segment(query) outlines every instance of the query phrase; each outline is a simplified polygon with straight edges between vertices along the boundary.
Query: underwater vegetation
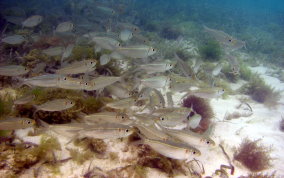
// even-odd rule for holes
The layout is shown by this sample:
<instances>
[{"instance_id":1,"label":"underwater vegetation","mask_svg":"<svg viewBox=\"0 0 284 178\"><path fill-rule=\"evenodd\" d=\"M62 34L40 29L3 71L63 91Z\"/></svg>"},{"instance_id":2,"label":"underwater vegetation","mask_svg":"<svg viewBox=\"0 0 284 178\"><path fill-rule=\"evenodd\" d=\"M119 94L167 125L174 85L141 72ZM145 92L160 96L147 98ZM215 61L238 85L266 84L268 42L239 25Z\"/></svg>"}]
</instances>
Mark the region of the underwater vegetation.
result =
<instances>
[{"instance_id":1,"label":"underwater vegetation","mask_svg":"<svg viewBox=\"0 0 284 178\"><path fill-rule=\"evenodd\" d=\"M223 72L227 80L233 83L237 82L240 79L242 79L246 81L249 81L254 74L252 72L248 67L248 65L246 63L242 62L241 64L240 62L239 69L239 74L237 75L233 73L230 65L229 64L225 64L222 69L222 74Z\"/></svg>"},{"instance_id":2,"label":"underwater vegetation","mask_svg":"<svg viewBox=\"0 0 284 178\"><path fill-rule=\"evenodd\" d=\"M5 100L0 97L0 118L1 118L7 115L12 111L12 107L13 103L12 104L12 99Z\"/></svg>"},{"instance_id":3,"label":"underwater vegetation","mask_svg":"<svg viewBox=\"0 0 284 178\"><path fill-rule=\"evenodd\" d=\"M181 30L180 32L177 28L175 28L170 25L166 25L161 31L160 33L161 37L166 38L164 39L174 40L178 38L180 36L182 36Z\"/></svg>"},{"instance_id":4,"label":"underwater vegetation","mask_svg":"<svg viewBox=\"0 0 284 178\"><path fill-rule=\"evenodd\" d=\"M266 84L264 80L260 77L256 75L253 75L250 80L249 83L244 85L240 90L245 94L249 95L252 99L256 101L256 102L263 103L266 105L271 107L276 105L278 100L279 100L280 93L276 91L270 86Z\"/></svg>"},{"instance_id":5,"label":"underwater vegetation","mask_svg":"<svg viewBox=\"0 0 284 178\"><path fill-rule=\"evenodd\" d=\"M208 61L219 61L221 57L222 53L221 47L219 43L216 41L211 40L206 43L206 44L199 46L199 50L200 56L204 59Z\"/></svg>"},{"instance_id":6,"label":"underwater vegetation","mask_svg":"<svg viewBox=\"0 0 284 178\"><path fill-rule=\"evenodd\" d=\"M214 117L214 113L212 108L207 100L193 95L192 95L187 98L183 100L183 107L192 108L197 113L202 116L199 127L198 127L192 131L204 133L209 127L211 122L210 120Z\"/></svg>"},{"instance_id":7,"label":"underwater vegetation","mask_svg":"<svg viewBox=\"0 0 284 178\"><path fill-rule=\"evenodd\" d=\"M49 166L55 165L56 161L56 159L54 156L53 152L57 150L61 150L61 148L60 144L56 138L50 136L44 135L41 137L40 144L38 145L31 145L23 143L12 145L3 143L0 144L0 149L1 153L0 157L0 161L2 169L6 169L9 173L5 175L15 176L18 174L34 165L40 161L44 161L46 165L51 165Z\"/></svg>"},{"instance_id":8,"label":"underwater vegetation","mask_svg":"<svg viewBox=\"0 0 284 178\"><path fill-rule=\"evenodd\" d=\"M252 141L248 139L245 139L234 154L234 160L236 160L239 162L248 169L253 172L257 172L262 171L271 167L271 159L272 161L271 155L270 157L271 148L269 148L259 144L260 140Z\"/></svg>"}]
</instances>

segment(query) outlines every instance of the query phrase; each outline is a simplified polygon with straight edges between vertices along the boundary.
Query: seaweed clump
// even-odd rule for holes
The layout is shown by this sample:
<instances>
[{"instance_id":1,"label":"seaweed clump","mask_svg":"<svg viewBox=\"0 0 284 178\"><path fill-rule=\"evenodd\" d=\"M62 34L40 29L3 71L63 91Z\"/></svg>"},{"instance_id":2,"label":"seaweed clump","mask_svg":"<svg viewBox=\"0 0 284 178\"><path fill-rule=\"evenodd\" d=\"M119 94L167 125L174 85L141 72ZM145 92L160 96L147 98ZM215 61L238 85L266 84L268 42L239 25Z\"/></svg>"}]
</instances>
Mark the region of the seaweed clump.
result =
<instances>
[{"instance_id":1,"label":"seaweed clump","mask_svg":"<svg viewBox=\"0 0 284 178\"><path fill-rule=\"evenodd\" d=\"M212 108L209 103L208 100L192 95L183 100L183 107L192 108L197 114L201 115L202 119L201 119L199 127L195 129L193 129L193 131L202 133L206 131L209 128L210 124L210 119L214 117L214 113Z\"/></svg>"},{"instance_id":2,"label":"seaweed clump","mask_svg":"<svg viewBox=\"0 0 284 178\"><path fill-rule=\"evenodd\" d=\"M222 52L221 49L220 44L216 41L210 40L212 41L208 41L206 44L199 47L199 51L202 58L209 61L219 61L221 57Z\"/></svg>"},{"instance_id":3,"label":"seaweed clump","mask_svg":"<svg viewBox=\"0 0 284 178\"><path fill-rule=\"evenodd\" d=\"M161 34L162 37L170 40L174 40L178 38L178 37L182 35L180 31L177 29L170 26L167 26L163 28L160 34Z\"/></svg>"},{"instance_id":4,"label":"seaweed clump","mask_svg":"<svg viewBox=\"0 0 284 178\"><path fill-rule=\"evenodd\" d=\"M259 140L254 141L248 140L250 139L245 139L237 150L234 154L234 160L236 160L240 162L240 163L251 171L253 172L257 172L262 171L269 168L271 165L271 158L269 154L271 150L271 148L268 148L258 144Z\"/></svg>"},{"instance_id":5,"label":"seaweed clump","mask_svg":"<svg viewBox=\"0 0 284 178\"><path fill-rule=\"evenodd\" d=\"M275 91L271 86L267 85L263 79L258 76L252 76L251 79L248 84L244 85L241 89L242 92L246 94L251 96L251 98L257 102L262 103L263 103L268 106L274 106L276 105L279 98L280 93Z\"/></svg>"}]
</instances>

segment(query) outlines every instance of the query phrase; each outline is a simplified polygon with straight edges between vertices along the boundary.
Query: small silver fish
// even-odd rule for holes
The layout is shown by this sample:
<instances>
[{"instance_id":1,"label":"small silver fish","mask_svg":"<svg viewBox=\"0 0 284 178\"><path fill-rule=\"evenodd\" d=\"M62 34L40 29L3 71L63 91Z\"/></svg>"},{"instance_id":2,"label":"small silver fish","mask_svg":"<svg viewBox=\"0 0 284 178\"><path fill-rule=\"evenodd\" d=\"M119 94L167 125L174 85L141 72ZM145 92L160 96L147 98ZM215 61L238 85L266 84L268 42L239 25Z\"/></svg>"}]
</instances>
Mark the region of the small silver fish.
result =
<instances>
[{"instance_id":1,"label":"small silver fish","mask_svg":"<svg viewBox=\"0 0 284 178\"><path fill-rule=\"evenodd\" d=\"M64 50L64 48L62 47L49 47L49 48L42 50L42 54L43 53L49 56L55 56L62 55L62 54Z\"/></svg>"},{"instance_id":2,"label":"small silver fish","mask_svg":"<svg viewBox=\"0 0 284 178\"><path fill-rule=\"evenodd\" d=\"M56 111L60 111L68 109L74 106L75 104L75 102L71 100L67 99L56 99L49 101L40 105L37 105L35 106L37 110L48 111L52 112Z\"/></svg>"},{"instance_id":3,"label":"small silver fish","mask_svg":"<svg viewBox=\"0 0 284 178\"><path fill-rule=\"evenodd\" d=\"M88 137L100 139L112 139L123 138L128 136L132 134L134 131L135 130L130 127L122 124L110 123L103 123L105 124L93 125L88 127L78 132L78 137L81 138Z\"/></svg>"},{"instance_id":4,"label":"small silver fish","mask_svg":"<svg viewBox=\"0 0 284 178\"><path fill-rule=\"evenodd\" d=\"M170 79L168 78L170 77L162 76L155 76L153 77L152 77L144 79L141 80L141 84L148 87L153 88L164 88L166 86Z\"/></svg>"},{"instance_id":5,"label":"small silver fish","mask_svg":"<svg viewBox=\"0 0 284 178\"><path fill-rule=\"evenodd\" d=\"M22 129L34 126L35 125L35 121L29 118L21 118L18 117L14 118L9 118L2 120L0 120L0 130L13 130Z\"/></svg>"},{"instance_id":6,"label":"small silver fish","mask_svg":"<svg viewBox=\"0 0 284 178\"><path fill-rule=\"evenodd\" d=\"M108 7L102 6L97 6L96 8L101 12L105 14L106 15L110 15L111 16L115 14L116 14L115 10Z\"/></svg>"},{"instance_id":7,"label":"small silver fish","mask_svg":"<svg viewBox=\"0 0 284 178\"><path fill-rule=\"evenodd\" d=\"M72 74L87 73L95 70L96 62L95 60L84 60L82 61L76 61L70 64L69 64L62 68L57 70L56 73L59 74Z\"/></svg>"},{"instance_id":8,"label":"small silver fish","mask_svg":"<svg viewBox=\"0 0 284 178\"><path fill-rule=\"evenodd\" d=\"M196 133L189 130L175 130L163 128L162 130L164 131L171 136L174 137L187 144L190 145L198 147L213 147L215 146L215 142L210 138L208 136Z\"/></svg>"},{"instance_id":9,"label":"small silver fish","mask_svg":"<svg viewBox=\"0 0 284 178\"><path fill-rule=\"evenodd\" d=\"M25 67L20 65L8 65L6 66L1 66L0 69L0 75L5 76L18 76L27 74L29 71L30 70Z\"/></svg>"},{"instance_id":10,"label":"small silver fish","mask_svg":"<svg viewBox=\"0 0 284 178\"><path fill-rule=\"evenodd\" d=\"M111 59L110 56L111 55L104 54L100 56L100 65L105 65L109 63Z\"/></svg>"},{"instance_id":11,"label":"small silver fish","mask_svg":"<svg viewBox=\"0 0 284 178\"><path fill-rule=\"evenodd\" d=\"M132 45L134 46L121 47L117 48L116 51L117 52L122 55L126 57L133 58L145 58L154 55L156 53L156 49L150 46L144 45Z\"/></svg>"},{"instance_id":12,"label":"small silver fish","mask_svg":"<svg viewBox=\"0 0 284 178\"><path fill-rule=\"evenodd\" d=\"M146 71L148 73L146 74L151 74L155 73L164 72L169 70L173 68L174 67L174 63L172 61L166 60L162 62L160 62L148 64L139 65L139 68Z\"/></svg>"},{"instance_id":13,"label":"small silver fish","mask_svg":"<svg viewBox=\"0 0 284 178\"><path fill-rule=\"evenodd\" d=\"M115 101L111 102L106 104L106 108L107 107L115 109L128 109L132 106L134 106L134 105L137 100L133 98L124 98L126 99L122 99Z\"/></svg>"},{"instance_id":14,"label":"small silver fish","mask_svg":"<svg viewBox=\"0 0 284 178\"><path fill-rule=\"evenodd\" d=\"M111 51L116 49L117 48L121 46L121 44L116 40L112 38L108 37L94 37L93 36L92 41L96 43L96 45L103 49L111 50Z\"/></svg>"},{"instance_id":15,"label":"small silver fish","mask_svg":"<svg viewBox=\"0 0 284 178\"><path fill-rule=\"evenodd\" d=\"M179 114L174 112L170 113L167 113L161 116L157 119L156 118L156 122L160 125L164 127L171 128L181 125L186 125L185 123L186 119L183 114Z\"/></svg>"},{"instance_id":16,"label":"small silver fish","mask_svg":"<svg viewBox=\"0 0 284 178\"><path fill-rule=\"evenodd\" d=\"M57 32L61 33L65 32L69 32L73 30L74 26L74 24L72 22L68 21L67 22L63 22L57 25L56 29L54 30Z\"/></svg>"},{"instance_id":17,"label":"small silver fish","mask_svg":"<svg viewBox=\"0 0 284 178\"><path fill-rule=\"evenodd\" d=\"M74 46L74 44L69 44L64 50L62 55L61 62L63 62L63 60L69 57L72 53Z\"/></svg>"},{"instance_id":18,"label":"small silver fish","mask_svg":"<svg viewBox=\"0 0 284 178\"><path fill-rule=\"evenodd\" d=\"M27 19L22 22L22 25L25 27L34 27L38 25L42 22L43 18L42 16L38 15L34 15L27 18Z\"/></svg>"},{"instance_id":19,"label":"small silver fish","mask_svg":"<svg viewBox=\"0 0 284 178\"><path fill-rule=\"evenodd\" d=\"M145 136L150 139L159 140L166 140L170 139L168 135L165 133L152 126L146 126L138 124L136 124L135 127L137 127L140 132Z\"/></svg>"},{"instance_id":20,"label":"small silver fish","mask_svg":"<svg viewBox=\"0 0 284 178\"><path fill-rule=\"evenodd\" d=\"M123 30L122 30L119 35L119 38L123 41L125 42L126 41L130 40L133 36L133 32L127 29Z\"/></svg>"},{"instance_id":21,"label":"small silver fish","mask_svg":"<svg viewBox=\"0 0 284 178\"><path fill-rule=\"evenodd\" d=\"M201 155L201 152L197 149L188 145L181 143L174 142L169 140L164 141L160 140L156 140L150 139L143 137L142 139L142 143L148 145L155 151L167 157L174 159L190 161L192 159L197 157Z\"/></svg>"},{"instance_id":22,"label":"small silver fish","mask_svg":"<svg viewBox=\"0 0 284 178\"><path fill-rule=\"evenodd\" d=\"M212 71L212 76L214 76L214 77L218 75L219 75L219 74L221 71L223 66L221 65L223 64L217 64L213 70Z\"/></svg>"},{"instance_id":23,"label":"small silver fish","mask_svg":"<svg viewBox=\"0 0 284 178\"><path fill-rule=\"evenodd\" d=\"M224 94L225 90L221 88L210 88L206 89L200 89L188 92L185 96L181 97L183 98L188 97L186 96L192 95L203 98L208 99L218 98L222 96Z\"/></svg>"},{"instance_id":24,"label":"small silver fish","mask_svg":"<svg viewBox=\"0 0 284 178\"><path fill-rule=\"evenodd\" d=\"M122 85L118 83L117 83L110 85L106 87L106 90L112 95L116 97L121 99L126 98L128 98L132 96L130 91L125 87Z\"/></svg>"},{"instance_id":25,"label":"small silver fish","mask_svg":"<svg viewBox=\"0 0 284 178\"><path fill-rule=\"evenodd\" d=\"M7 44L14 45L22 44L25 40L25 38L21 35L13 35L5 37L0 41Z\"/></svg>"},{"instance_id":26,"label":"small silver fish","mask_svg":"<svg viewBox=\"0 0 284 178\"><path fill-rule=\"evenodd\" d=\"M105 88L107 86L112 85L112 84L121 80L121 77L105 76L100 76L98 77L93 79L89 81L90 85L91 86L86 87L85 90L90 91L101 89Z\"/></svg>"},{"instance_id":27,"label":"small silver fish","mask_svg":"<svg viewBox=\"0 0 284 178\"><path fill-rule=\"evenodd\" d=\"M13 102L15 105L23 105L28 103L34 100L35 99L35 95L30 95L22 97L21 97L17 99Z\"/></svg>"},{"instance_id":28,"label":"small silver fish","mask_svg":"<svg viewBox=\"0 0 284 178\"><path fill-rule=\"evenodd\" d=\"M111 123L115 123L127 125L131 123L132 121L130 120L128 115L123 113L109 112L99 112L101 113L97 113L86 115L81 116L81 117L83 120L85 122L89 124L94 124Z\"/></svg>"},{"instance_id":29,"label":"small silver fish","mask_svg":"<svg viewBox=\"0 0 284 178\"><path fill-rule=\"evenodd\" d=\"M82 79L78 78L75 78L63 76L61 77L60 78L60 79L58 83L58 87L61 88L65 89L78 90L82 90L86 87L84 86L89 84Z\"/></svg>"},{"instance_id":30,"label":"small silver fish","mask_svg":"<svg viewBox=\"0 0 284 178\"><path fill-rule=\"evenodd\" d=\"M60 82L62 77L61 75L53 74L45 74L47 75L42 75L34 77L23 79L20 78L21 81L22 79L23 84L29 85L30 86L47 87L58 87L59 82Z\"/></svg>"}]
</instances>

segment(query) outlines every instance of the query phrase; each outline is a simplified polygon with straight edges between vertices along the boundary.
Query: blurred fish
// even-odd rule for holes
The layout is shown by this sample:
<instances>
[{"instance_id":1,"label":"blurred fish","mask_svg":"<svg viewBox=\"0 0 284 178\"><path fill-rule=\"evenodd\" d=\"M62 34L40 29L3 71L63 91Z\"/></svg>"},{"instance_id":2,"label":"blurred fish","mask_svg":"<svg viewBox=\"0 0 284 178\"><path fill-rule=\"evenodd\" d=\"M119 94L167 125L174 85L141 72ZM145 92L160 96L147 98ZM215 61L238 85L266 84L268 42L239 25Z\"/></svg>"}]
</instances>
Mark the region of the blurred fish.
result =
<instances>
[{"instance_id":1,"label":"blurred fish","mask_svg":"<svg viewBox=\"0 0 284 178\"><path fill-rule=\"evenodd\" d=\"M144 113L142 114L134 114L133 116L135 119L135 123L139 125L152 126L153 126L155 122L156 116L155 116L151 114L148 114Z\"/></svg>"},{"instance_id":2,"label":"blurred fish","mask_svg":"<svg viewBox=\"0 0 284 178\"><path fill-rule=\"evenodd\" d=\"M154 76L156 77L152 77L144 79L141 80L141 84L147 87L154 88L164 88L167 84L169 81L169 77L163 76Z\"/></svg>"},{"instance_id":3,"label":"blurred fish","mask_svg":"<svg viewBox=\"0 0 284 178\"><path fill-rule=\"evenodd\" d=\"M35 106L37 110L48 111L52 112L55 111L62 111L70 108L74 106L75 104L75 102L71 100L67 99L56 99L49 101L40 105L37 105Z\"/></svg>"},{"instance_id":4,"label":"blurred fish","mask_svg":"<svg viewBox=\"0 0 284 178\"><path fill-rule=\"evenodd\" d=\"M9 118L1 120L0 121L0 130L13 130L22 129L34 126L35 125L35 121L29 118L21 118L18 117L14 118Z\"/></svg>"},{"instance_id":5,"label":"blurred fish","mask_svg":"<svg viewBox=\"0 0 284 178\"><path fill-rule=\"evenodd\" d=\"M35 99L35 95L30 95L22 97L21 97L17 99L13 102L15 105L21 105L26 104L34 100Z\"/></svg>"},{"instance_id":6,"label":"blurred fish","mask_svg":"<svg viewBox=\"0 0 284 178\"><path fill-rule=\"evenodd\" d=\"M121 77L104 76L101 76L97 77L89 81L89 83L92 85L89 87L85 89L87 90L96 90L105 88L107 86L112 85L112 84L121 80Z\"/></svg>"},{"instance_id":7,"label":"blurred fish","mask_svg":"<svg viewBox=\"0 0 284 178\"><path fill-rule=\"evenodd\" d=\"M84 60L82 61L76 61L70 64L69 64L62 68L57 70L56 71L57 74L72 74L87 73L95 70L96 62L95 60Z\"/></svg>"},{"instance_id":8,"label":"blurred fish","mask_svg":"<svg viewBox=\"0 0 284 178\"><path fill-rule=\"evenodd\" d=\"M2 42L7 44L14 45L22 44L25 40L25 38L21 35L11 35L13 36L8 36L3 38L1 41Z\"/></svg>"},{"instance_id":9,"label":"blurred fish","mask_svg":"<svg viewBox=\"0 0 284 178\"><path fill-rule=\"evenodd\" d=\"M115 50L117 48L121 46L121 44L116 40L112 38L106 37L94 37L93 36L92 41L96 43L97 46L103 49L111 50Z\"/></svg>"},{"instance_id":10,"label":"blurred fish","mask_svg":"<svg viewBox=\"0 0 284 178\"><path fill-rule=\"evenodd\" d=\"M156 122L160 125L164 127L168 127L172 128L177 126L181 126L181 125L186 127L186 116L185 118L183 114L181 114L173 112L169 113L166 113L162 115L157 119L156 118Z\"/></svg>"},{"instance_id":11,"label":"blurred fish","mask_svg":"<svg viewBox=\"0 0 284 178\"><path fill-rule=\"evenodd\" d=\"M4 16L4 18L7 22L17 25L22 25L22 23L25 19L25 18L17 16Z\"/></svg>"},{"instance_id":12,"label":"blurred fish","mask_svg":"<svg viewBox=\"0 0 284 178\"><path fill-rule=\"evenodd\" d=\"M145 45L132 45L134 46L121 47L117 48L116 51L117 52L122 55L126 57L133 58L146 58L150 56L151 56L156 53L156 49L155 49L152 47Z\"/></svg>"},{"instance_id":13,"label":"blurred fish","mask_svg":"<svg viewBox=\"0 0 284 178\"><path fill-rule=\"evenodd\" d=\"M213 70L212 71L212 76L214 76L214 77L218 75L219 75L219 74L221 71L223 66L221 65L223 64L217 64Z\"/></svg>"},{"instance_id":14,"label":"blurred fish","mask_svg":"<svg viewBox=\"0 0 284 178\"><path fill-rule=\"evenodd\" d=\"M118 53L119 52L113 51L110 55L111 60L112 59L121 60L125 57L123 55Z\"/></svg>"},{"instance_id":15,"label":"blurred fish","mask_svg":"<svg viewBox=\"0 0 284 178\"><path fill-rule=\"evenodd\" d=\"M206 89L201 89L195 90L188 92L185 96L181 97L183 98L187 96L192 95L203 98L208 99L218 98L224 94L225 90L221 88L222 89L216 88L208 88Z\"/></svg>"},{"instance_id":16,"label":"blurred fish","mask_svg":"<svg viewBox=\"0 0 284 178\"><path fill-rule=\"evenodd\" d=\"M86 87L84 86L89 84L82 79L78 78L75 78L63 76L61 77L60 78L60 79L58 83L58 88L68 89L75 90L82 90Z\"/></svg>"},{"instance_id":17,"label":"blurred fish","mask_svg":"<svg viewBox=\"0 0 284 178\"><path fill-rule=\"evenodd\" d=\"M109 16L115 15L116 12L114 12L116 11L108 7L102 6L97 6L96 8L101 12L107 15L111 15Z\"/></svg>"},{"instance_id":18,"label":"blurred fish","mask_svg":"<svg viewBox=\"0 0 284 178\"><path fill-rule=\"evenodd\" d=\"M120 110L126 109L130 109L130 107L134 106L134 105L137 100L133 98L124 98L126 99L122 99L114 101L111 102L106 104L105 106L110 108L117 109L122 109Z\"/></svg>"},{"instance_id":19,"label":"blurred fish","mask_svg":"<svg viewBox=\"0 0 284 178\"><path fill-rule=\"evenodd\" d=\"M177 66L181 71L184 76L190 78L190 76L193 76L192 70L191 68L186 62L179 58L179 57L175 52L175 58L177 61Z\"/></svg>"},{"instance_id":20,"label":"blurred fish","mask_svg":"<svg viewBox=\"0 0 284 178\"><path fill-rule=\"evenodd\" d=\"M150 104L149 104L151 108L155 107L156 106L160 108L162 107L163 109L165 106L165 101L163 96L159 90L155 89L153 89L152 92L153 94L150 95Z\"/></svg>"},{"instance_id":21,"label":"blurred fish","mask_svg":"<svg viewBox=\"0 0 284 178\"><path fill-rule=\"evenodd\" d=\"M25 67L20 65L7 65L5 66L0 66L0 75L5 76L15 76L24 75L28 73L29 71L30 70Z\"/></svg>"},{"instance_id":22,"label":"blurred fish","mask_svg":"<svg viewBox=\"0 0 284 178\"><path fill-rule=\"evenodd\" d=\"M139 93L138 98L141 99L148 99L150 96L150 94L153 89L148 87L143 87Z\"/></svg>"},{"instance_id":23,"label":"blurred fish","mask_svg":"<svg viewBox=\"0 0 284 178\"><path fill-rule=\"evenodd\" d=\"M139 33L140 31L139 27L133 24L128 23L124 23L118 22L117 24L117 28L121 30L123 30L127 29L135 33Z\"/></svg>"},{"instance_id":24,"label":"blurred fish","mask_svg":"<svg viewBox=\"0 0 284 178\"><path fill-rule=\"evenodd\" d=\"M88 124L94 124L111 123L115 123L127 125L131 123L132 122L129 118L127 114L122 113L110 112L98 112L100 113L96 113L87 115L83 114L79 115L80 118L85 122Z\"/></svg>"},{"instance_id":25,"label":"blurred fish","mask_svg":"<svg viewBox=\"0 0 284 178\"><path fill-rule=\"evenodd\" d=\"M142 137L142 144L144 144L148 145L155 151L163 155L164 156L174 159L183 160L189 161L201 155L201 152L195 148L185 144L181 143L174 142L169 140L166 141L149 139L144 137Z\"/></svg>"},{"instance_id":26,"label":"blurred fish","mask_svg":"<svg viewBox=\"0 0 284 178\"><path fill-rule=\"evenodd\" d=\"M191 111L188 116L187 119L188 119L188 123L186 124L188 124L188 128L194 129L198 127L202 118L203 117L199 114L193 111Z\"/></svg>"},{"instance_id":27,"label":"blurred fish","mask_svg":"<svg viewBox=\"0 0 284 178\"><path fill-rule=\"evenodd\" d=\"M27 19L22 22L22 25L25 27L34 27L38 25L42 22L43 18L42 16L38 15L34 15L27 18Z\"/></svg>"},{"instance_id":28,"label":"blurred fish","mask_svg":"<svg viewBox=\"0 0 284 178\"><path fill-rule=\"evenodd\" d=\"M109 63L111 59L110 56L111 55L105 54L104 54L100 56L100 65L105 65Z\"/></svg>"},{"instance_id":29,"label":"blurred fish","mask_svg":"<svg viewBox=\"0 0 284 178\"><path fill-rule=\"evenodd\" d=\"M237 58L231 55L226 56L228 57L228 60L231 67L231 71L232 69L231 73L235 75L239 75L240 73L240 65L237 59L235 59Z\"/></svg>"},{"instance_id":30,"label":"blurred fish","mask_svg":"<svg viewBox=\"0 0 284 178\"><path fill-rule=\"evenodd\" d=\"M74 44L69 44L64 50L62 55L61 62L63 62L63 60L69 57L72 53L74 46Z\"/></svg>"},{"instance_id":31,"label":"blurred fish","mask_svg":"<svg viewBox=\"0 0 284 178\"><path fill-rule=\"evenodd\" d=\"M173 99L172 96L172 92L168 92L166 93L167 99L167 104L168 102L167 106L169 107L173 107L174 105Z\"/></svg>"},{"instance_id":32,"label":"blurred fish","mask_svg":"<svg viewBox=\"0 0 284 178\"><path fill-rule=\"evenodd\" d=\"M170 139L168 135L165 133L157 129L156 127L152 126L145 126L141 124L135 124L135 128L136 126L142 135L143 135L147 138L155 140L166 140Z\"/></svg>"},{"instance_id":33,"label":"blurred fish","mask_svg":"<svg viewBox=\"0 0 284 178\"><path fill-rule=\"evenodd\" d=\"M24 84L31 86L46 87L57 87L59 83L62 80L59 80L63 77L61 75L53 74L45 74L47 75L42 75L34 77L23 79L19 78L23 83Z\"/></svg>"},{"instance_id":34,"label":"blurred fish","mask_svg":"<svg viewBox=\"0 0 284 178\"><path fill-rule=\"evenodd\" d=\"M231 48L231 49L235 50L240 49L246 46L246 43L243 41L238 40L234 38L226 33L222 31L209 28L205 26L204 25L204 30L213 37L219 42L224 45Z\"/></svg>"},{"instance_id":35,"label":"blurred fish","mask_svg":"<svg viewBox=\"0 0 284 178\"><path fill-rule=\"evenodd\" d=\"M74 26L74 24L72 22L68 21L67 22L63 22L57 25L56 29L54 30L57 32L61 33L65 32L69 32L73 30Z\"/></svg>"},{"instance_id":36,"label":"blurred fish","mask_svg":"<svg viewBox=\"0 0 284 178\"><path fill-rule=\"evenodd\" d=\"M122 124L112 123L106 123L102 124L96 125L91 126L79 131L78 133L78 137L81 138L87 137L101 139L112 139L123 138L128 136L132 134L134 131L135 130L130 127Z\"/></svg>"},{"instance_id":37,"label":"blurred fish","mask_svg":"<svg viewBox=\"0 0 284 178\"><path fill-rule=\"evenodd\" d=\"M215 142L209 137L203 134L203 135L193 132L189 130L175 130L163 128L162 130L164 131L171 136L178 139L184 143L186 143L186 144L198 147L213 147L215 146Z\"/></svg>"},{"instance_id":38,"label":"blurred fish","mask_svg":"<svg viewBox=\"0 0 284 178\"><path fill-rule=\"evenodd\" d=\"M126 98L132 97L131 96L131 92L126 88L122 85L118 83L117 83L110 85L106 87L106 90L112 95L116 97L121 99Z\"/></svg>"},{"instance_id":39,"label":"blurred fish","mask_svg":"<svg viewBox=\"0 0 284 178\"><path fill-rule=\"evenodd\" d=\"M122 30L119 35L119 38L123 41L125 42L126 41L130 40L133 36L133 32L127 29L123 30Z\"/></svg>"},{"instance_id":40,"label":"blurred fish","mask_svg":"<svg viewBox=\"0 0 284 178\"><path fill-rule=\"evenodd\" d=\"M62 47L50 47L41 51L43 52L43 53L49 56L57 56L62 54L64 50L64 48Z\"/></svg>"},{"instance_id":41,"label":"blurred fish","mask_svg":"<svg viewBox=\"0 0 284 178\"><path fill-rule=\"evenodd\" d=\"M148 73L146 74L151 74L160 72L164 72L169 70L173 68L174 67L174 63L172 61L166 60L162 62L153 63L149 64L145 64L139 65L139 68L144 70Z\"/></svg>"}]
</instances>

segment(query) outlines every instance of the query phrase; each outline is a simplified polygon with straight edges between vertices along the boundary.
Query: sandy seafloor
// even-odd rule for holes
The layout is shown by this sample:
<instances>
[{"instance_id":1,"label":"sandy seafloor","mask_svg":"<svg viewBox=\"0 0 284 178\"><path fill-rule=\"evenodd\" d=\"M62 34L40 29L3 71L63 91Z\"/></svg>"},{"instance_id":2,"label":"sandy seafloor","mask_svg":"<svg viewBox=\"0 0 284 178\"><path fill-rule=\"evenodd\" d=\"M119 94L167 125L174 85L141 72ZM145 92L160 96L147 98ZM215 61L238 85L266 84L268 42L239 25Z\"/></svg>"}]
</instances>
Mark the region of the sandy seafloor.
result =
<instances>
[{"instance_id":1,"label":"sandy seafloor","mask_svg":"<svg viewBox=\"0 0 284 178\"><path fill-rule=\"evenodd\" d=\"M253 140L261 139L260 143L264 145L272 148L271 155L273 159L272 164L272 168L263 172L267 173L271 173L276 170L276 177L284 177L284 171L283 167L284 163L284 156L283 152L284 148L284 133L279 130L279 123L283 114L284 105L280 104L276 109L268 108L261 104L251 101L249 102L253 110L253 115L249 117L245 117L224 122L222 121L226 112L231 113L236 111L236 106L240 104L239 98L249 96L241 95L231 95L226 99L212 99L211 104L214 110L216 123L212 138L214 139L217 144L221 143L232 160L234 152L234 148L238 146L246 138ZM60 167L61 173L57 175L52 175L52 177L66 177L70 178L81 177L88 171L89 167L98 167L104 170L110 170L130 165L129 160L135 158L135 152L127 150L127 145L126 141L114 140L107 140L108 148L108 152L117 152L119 159L112 161L109 160L111 159L97 158L87 161L82 165L78 165L74 161L69 161L65 163ZM198 159L204 164L205 172L205 176L211 176L216 169L219 169L221 164L228 165L228 162L225 157L220 148L217 146L210 150L201 150L202 156ZM252 71L258 73L266 82L277 90L284 90L284 83L281 82L276 78L267 75L268 68L261 66L257 67L251 67ZM63 150L57 153L58 159L69 158L69 153L65 148L73 148L72 144L64 145L68 140L59 135L53 135L58 138L62 145ZM241 175L246 175L250 172L234 160L233 164L235 167L235 174L229 177L238 177ZM40 136L34 137L25 136L28 130L17 131L17 134L26 141L38 143L40 139ZM167 175L151 168L147 168L147 177L167 177ZM49 177L50 176L48 169L41 168L39 173L39 177ZM37 168L37 165L24 172L21 177L29 177L33 172L33 168ZM173 96L175 104L178 104L179 99L182 95L182 93L177 93ZM243 81L239 81L239 83L232 85L232 88L236 89L242 85ZM283 91L281 95L280 103L284 103ZM183 175L179 175L175 177L187 177Z\"/></svg>"},{"instance_id":2,"label":"sandy seafloor","mask_svg":"<svg viewBox=\"0 0 284 178\"><path fill-rule=\"evenodd\" d=\"M239 99L245 97L249 98L249 96L243 95L230 95L225 99L212 99L210 102L215 114L215 118L213 118L214 125L214 129L212 137L217 145L221 143L232 160L235 148L238 147L245 138L256 140L260 139L260 144L273 148L271 154L273 159L271 169L265 170L264 173L271 173L276 171L276 177L284 177L284 132L280 132L279 125L284 109L284 83L271 75L272 69L262 66L250 67L252 71L259 74L265 81L269 85L281 92L280 104L274 108L269 108L250 99L249 103L253 110L253 114L249 117L243 117L224 122L223 120L226 113L232 113L237 110L236 108L240 103ZM96 158L86 161L81 166L71 160L65 163L60 166L60 174L52 174L48 168L42 167L39 169L38 177L66 177L71 178L82 177L89 170L95 167L98 167L106 172L112 170L121 168L131 164L137 157L136 151L131 148L127 145L127 139L122 140L119 139L115 140L105 140L108 146L106 151L117 153L118 158L113 161L107 157ZM198 148L203 153L198 159L203 163L205 171L204 176L212 176L216 169L220 169L220 165L229 165L227 160L219 147L217 146L211 150L205 149L205 150ZM65 145L70 140L56 133L49 133L57 138L61 144L62 150L55 153L58 160L65 159L70 157L68 148L80 149L72 144ZM17 136L23 140L28 142L39 143L41 136L26 136L30 129L16 130ZM234 177L245 176L250 172L239 163L233 160L235 171L234 175L229 176ZM145 177L157 178L162 177L167 177L167 175L155 169L147 168L147 174ZM23 173L20 177L33 177L35 171L40 165L35 165ZM175 106L179 106L184 93L174 93L173 98ZM238 83L231 84L231 89L236 90L246 82L239 79ZM0 176L4 174L4 170L0 170ZM188 177L183 175L179 175L175 177ZM165 94L167 91L163 89L162 93Z\"/></svg>"}]
</instances>

